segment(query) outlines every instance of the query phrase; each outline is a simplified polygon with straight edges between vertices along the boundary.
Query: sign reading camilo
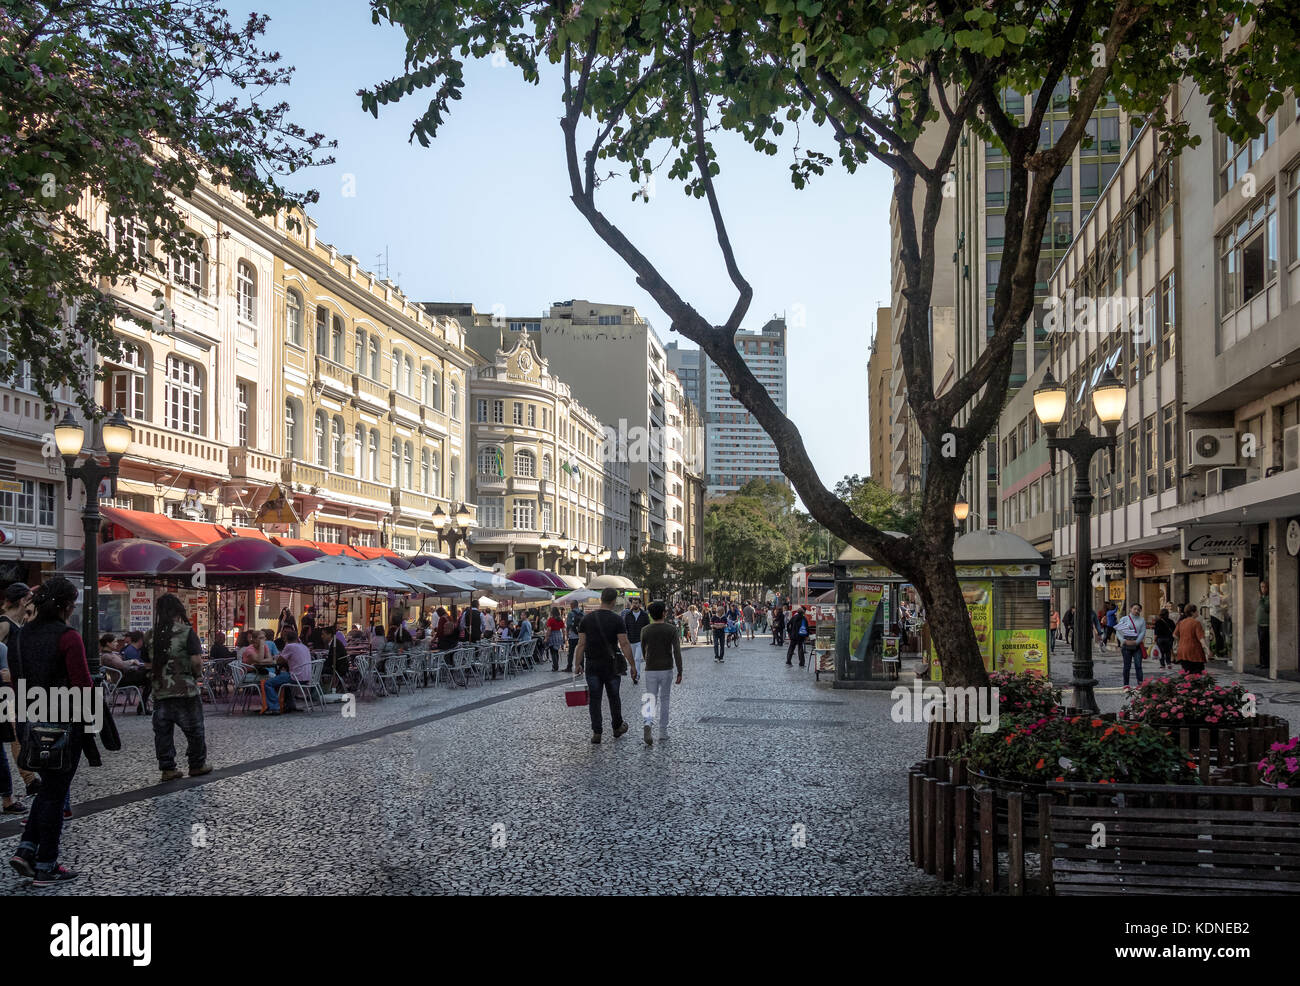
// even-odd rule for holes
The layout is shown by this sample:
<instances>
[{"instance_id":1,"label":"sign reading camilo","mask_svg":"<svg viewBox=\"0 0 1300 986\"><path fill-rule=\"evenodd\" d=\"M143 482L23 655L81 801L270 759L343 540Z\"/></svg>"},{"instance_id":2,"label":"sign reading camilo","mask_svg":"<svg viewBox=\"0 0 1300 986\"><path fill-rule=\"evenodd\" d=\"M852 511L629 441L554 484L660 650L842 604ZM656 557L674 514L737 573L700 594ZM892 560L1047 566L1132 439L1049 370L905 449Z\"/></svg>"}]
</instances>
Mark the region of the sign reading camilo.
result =
<instances>
[{"instance_id":1,"label":"sign reading camilo","mask_svg":"<svg viewBox=\"0 0 1300 986\"><path fill-rule=\"evenodd\" d=\"M890 692L895 705L891 708L891 718L895 723L945 721L952 722L979 723L980 732L991 733L999 729L1000 713L1000 697L998 688L957 687L949 686L941 688L935 685L923 686L919 680L914 680L911 687L899 685Z\"/></svg>"},{"instance_id":2,"label":"sign reading camilo","mask_svg":"<svg viewBox=\"0 0 1300 986\"><path fill-rule=\"evenodd\" d=\"M139 967L148 966L151 961L151 923L131 923L81 922L79 916L73 915L68 923L57 923L51 926L50 955L56 958L131 958L133 965Z\"/></svg>"},{"instance_id":3,"label":"sign reading camilo","mask_svg":"<svg viewBox=\"0 0 1300 986\"><path fill-rule=\"evenodd\" d=\"M1215 557L1244 557L1249 551L1249 538L1240 527L1198 527L1181 530L1181 553L1184 561Z\"/></svg>"}]
</instances>

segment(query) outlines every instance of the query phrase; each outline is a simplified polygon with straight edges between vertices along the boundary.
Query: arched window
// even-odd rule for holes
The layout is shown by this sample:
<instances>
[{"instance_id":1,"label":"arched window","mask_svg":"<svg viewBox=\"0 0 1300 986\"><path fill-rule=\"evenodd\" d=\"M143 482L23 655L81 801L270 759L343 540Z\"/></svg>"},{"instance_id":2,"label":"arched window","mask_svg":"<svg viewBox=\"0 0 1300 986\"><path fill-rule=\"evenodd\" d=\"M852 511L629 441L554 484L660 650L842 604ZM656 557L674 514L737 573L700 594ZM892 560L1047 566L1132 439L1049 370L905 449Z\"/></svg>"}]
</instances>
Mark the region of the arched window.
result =
<instances>
[{"instance_id":1,"label":"arched window","mask_svg":"<svg viewBox=\"0 0 1300 986\"><path fill-rule=\"evenodd\" d=\"M297 291L289 290L286 294L286 336L291 343L297 346L303 346L303 315L301 295Z\"/></svg>"},{"instance_id":2,"label":"arched window","mask_svg":"<svg viewBox=\"0 0 1300 986\"><path fill-rule=\"evenodd\" d=\"M121 410L126 418L147 419L148 367L147 357L139 344L123 341L124 352L120 360L105 359L107 372L105 389L106 395L105 405L110 410Z\"/></svg>"},{"instance_id":3,"label":"arched window","mask_svg":"<svg viewBox=\"0 0 1300 986\"><path fill-rule=\"evenodd\" d=\"M429 491L431 495L441 497L442 495L441 469L440 465L441 459L441 449L433 451L431 466L432 470L431 483L431 487Z\"/></svg>"},{"instance_id":4,"label":"arched window","mask_svg":"<svg viewBox=\"0 0 1300 986\"><path fill-rule=\"evenodd\" d=\"M354 368L359 373L365 373L366 345L367 336L365 330L358 328L355 335L354 350Z\"/></svg>"},{"instance_id":5,"label":"arched window","mask_svg":"<svg viewBox=\"0 0 1300 986\"><path fill-rule=\"evenodd\" d=\"M314 417L314 435L315 463L321 466L328 466L327 443L327 431L326 416L324 411L317 410Z\"/></svg>"},{"instance_id":6,"label":"arched window","mask_svg":"<svg viewBox=\"0 0 1300 986\"><path fill-rule=\"evenodd\" d=\"M200 436L203 432L204 406L202 383L202 372L196 363L173 356L167 356L166 366L165 389L164 395L165 425L171 430Z\"/></svg>"},{"instance_id":7,"label":"arched window","mask_svg":"<svg viewBox=\"0 0 1300 986\"><path fill-rule=\"evenodd\" d=\"M335 363L343 364L345 356L345 336L343 322L339 316L335 315L332 319L331 336L331 357Z\"/></svg>"},{"instance_id":8,"label":"arched window","mask_svg":"<svg viewBox=\"0 0 1300 986\"><path fill-rule=\"evenodd\" d=\"M343 473L344 441L344 424L341 417L335 416L331 423L332 470L337 473Z\"/></svg>"},{"instance_id":9,"label":"arched window","mask_svg":"<svg viewBox=\"0 0 1300 986\"><path fill-rule=\"evenodd\" d=\"M421 492L427 495L431 493L431 471L430 454L428 448L421 449L421 465L420 488Z\"/></svg>"},{"instance_id":10,"label":"arched window","mask_svg":"<svg viewBox=\"0 0 1300 986\"><path fill-rule=\"evenodd\" d=\"M544 454L542 460L542 469L541 478L545 480L551 480L553 477L553 464L552 457L548 454Z\"/></svg>"},{"instance_id":11,"label":"arched window","mask_svg":"<svg viewBox=\"0 0 1300 986\"><path fill-rule=\"evenodd\" d=\"M364 427L358 424L354 429L352 453L354 475L358 478L365 478L365 469L366 459L365 455L366 439L366 433Z\"/></svg>"},{"instance_id":12,"label":"arched window","mask_svg":"<svg viewBox=\"0 0 1300 986\"><path fill-rule=\"evenodd\" d=\"M199 295L204 293L206 269L206 241L198 235L191 234L191 241L197 253L196 257L186 257L178 253L172 257L171 270L173 282Z\"/></svg>"},{"instance_id":13,"label":"arched window","mask_svg":"<svg viewBox=\"0 0 1300 986\"><path fill-rule=\"evenodd\" d=\"M481 477L492 478L504 478L504 460L502 450L498 447L489 445L481 448L478 453L478 472Z\"/></svg>"},{"instance_id":14,"label":"arched window","mask_svg":"<svg viewBox=\"0 0 1300 986\"><path fill-rule=\"evenodd\" d=\"M301 421L301 406L298 401L291 398L286 400L285 407L286 424L285 437L285 454L292 458L301 458L302 450Z\"/></svg>"},{"instance_id":15,"label":"arched window","mask_svg":"<svg viewBox=\"0 0 1300 986\"><path fill-rule=\"evenodd\" d=\"M401 379L402 357L400 350L394 348L391 355L391 369L390 386L392 390L401 390Z\"/></svg>"},{"instance_id":16,"label":"arched window","mask_svg":"<svg viewBox=\"0 0 1300 986\"><path fill-rule=\"evenodd\" d=\"M431 397L432 393L431 382L431 374L427 367L422 370L421 377L421 391L420 398L423 405L431 406Z\"/></svg>"},{"instance_id":17,"label":"arched window","mask_svg":"<svg viewBox=\"0 0 1300 986\"><path fill-rule=\"evenodd\" d=\"M369 377L373 380L377 382L380 376L380 344L377 336L371 336L369 343Z\"/></svg>"},{"instance_id":18,"label":"arched window","mask_svg":"<svg viewBox=\"0 0 1300 986\"><path fill-rule=\"evenodd\" d=\"M413 450L411 442L405 442L403 450L403 455L405 488L410 489L414 489L413 460Z\"/></svg>"},{"instance_id":19,"label":"arched window","mask_svg":"<svg viewBox=\"0 0 1300 986\"><path fill-rule=\"evenodd\" d=\"M454 455L451 459L449 491L448 495L450 500L454 501L460 499L458 483L459 469L459 457Z\"/></svg>"},{"instance_id":20,"label":"arched window","mask_svg":"<svg viewBox=\"0 0 1300 986\"><path fill-rule=\"evenodd\" d=\"M515 452L514 459L514 476L522 478L533 478L535 474L535 458L532 452L526 449L520 449Z\"/></svg>"},{"instance_id":21,"label":"arched window","mask_svg":"<svg viewBox=\"0 0 1300 986\"><path fill-rule=\"evenodd\" d=\"M404 357L404 374L402 391L409 396L414 396L413 361L409 355Z\"/></svg>"},{"instance_id":22,"label":"arched window","mask_svg":"<svg viewBox=\"0 0 1300 986\"><path fill-rule=\"evenodd\" d=\"M380 482L380 456L379 435L377 430L372 429L369 434L369 480L376 482Z\"/></svg>"},{"instance_id":23,"label":"arched window","mask_svg":"<svg viewBox=\"0 0 1300 986\"><path fill-rule=\"evenodd\" d=\"M240 319L251 324L256 324L256 309L257 293L256 274L251 263L245 260L241 260L237 263L236 276L237 314Z\"/></svg>"},{"instance_id":24,"label":"arched window","mask_svg":"<svg viewBox=\"0 0 1300 986\"><path fill-rule=\"evenodd\" d=\"M440 412L442 411L441 374L434 370L431 380L431 393L428 403L431 408Z\"/></svg>"},{"instance_id":25,"label":"arched window","mask_svg":"<svg viewBox=\"0 0 1300 986\"><path fill-rule=\"evenodd\" d=\"M316 354L322 356L328 356L328 328L329 314L325 306L317 306L315 313L315 346Z\"/></svg>"},{"instance_id":26,"label":"arched window","mask_svg":"<svg viewBox=\"0 0 1300 986\"><path fill-rule=\"evenodd\" d=\"M393 438L391 442L391 484L394 489L401 485L401 443L399 439Z\"/></svg>"},{"instance_id":27,"label":"arched window","mask_svg":"<svg viewBox=\"0 0 1300 986\"><path fill-rule=\"evenodd\" d=\"M459 390L456 381L449 381L449 411L450 417L454 420L459 420L460 415L459 408Z\"/></svg>"}]
</instances>

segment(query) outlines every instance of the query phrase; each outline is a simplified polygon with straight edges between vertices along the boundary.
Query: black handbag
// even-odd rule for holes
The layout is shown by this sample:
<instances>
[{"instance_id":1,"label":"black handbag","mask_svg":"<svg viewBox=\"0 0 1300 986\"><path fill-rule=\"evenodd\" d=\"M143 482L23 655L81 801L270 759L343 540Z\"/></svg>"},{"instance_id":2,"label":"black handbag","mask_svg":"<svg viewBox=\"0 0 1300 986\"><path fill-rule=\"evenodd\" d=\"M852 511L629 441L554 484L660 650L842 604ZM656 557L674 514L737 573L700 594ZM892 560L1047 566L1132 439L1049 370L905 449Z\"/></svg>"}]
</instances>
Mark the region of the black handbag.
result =
<instances>
[{"instance_id":1,"label":"black handbag","mask_svg":"<svg viewBox=\"0 0 1300 986\"><path fill-rule=\"evenodd\" d=\"M36 723L27 725L21 742L18 763L22 769L34 772L42 770L67 771L73 768L81 750L73 750L76 739L74 726L67 724L44 724Z\"/></svg>"}]
</instances>

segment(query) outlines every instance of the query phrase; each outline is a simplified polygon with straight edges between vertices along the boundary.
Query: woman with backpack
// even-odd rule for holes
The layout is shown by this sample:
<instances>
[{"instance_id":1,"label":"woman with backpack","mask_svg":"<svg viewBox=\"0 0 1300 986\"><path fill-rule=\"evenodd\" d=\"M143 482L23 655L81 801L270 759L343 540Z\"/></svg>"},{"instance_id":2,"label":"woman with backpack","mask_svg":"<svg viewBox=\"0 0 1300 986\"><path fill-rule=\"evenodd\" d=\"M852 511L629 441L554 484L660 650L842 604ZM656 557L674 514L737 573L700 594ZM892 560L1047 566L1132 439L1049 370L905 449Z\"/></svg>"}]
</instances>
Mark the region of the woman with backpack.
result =
<instances>
[{"instance_id":1,"label":"woman with backpack","mask_svg":"<svg viewBox=\"0 0 1300 986\"><path fill-rule=\"evenodd\" d=\"M183 603L173 593L165 593L158 598L155 608L155 625L145 636L145 648L151 659L154 705L153 725L155 750L163 783L183 776L176 768L174 730L178 725L186 737L189 776L194 777L210 773L212 768L207 764L203 709L197 682L202 678L202 656L200 642L188 619Z\"/></svg>"},{"instance_id":2,"label":"woman with backpack","mask_svg":"<svg viewBox=\"0 0 1300 986\"><path fill-rule=\"evenodd\" d=\"M18 848L9 863L20 876L31 879L37 888L77 879L78 874L58 863L65 803L86 742L91 742L85 731L86 722L26 724L21 766L35 767L38 752L49 766L35 768L41 782L30 811ZM57 576L42 583L34 593L35 615L11 641L10 664L15 687L23 684L28 689L93 688L82 636L67 623L77 606L78 590L69 580Z\"/></svg>"}]
</instances>

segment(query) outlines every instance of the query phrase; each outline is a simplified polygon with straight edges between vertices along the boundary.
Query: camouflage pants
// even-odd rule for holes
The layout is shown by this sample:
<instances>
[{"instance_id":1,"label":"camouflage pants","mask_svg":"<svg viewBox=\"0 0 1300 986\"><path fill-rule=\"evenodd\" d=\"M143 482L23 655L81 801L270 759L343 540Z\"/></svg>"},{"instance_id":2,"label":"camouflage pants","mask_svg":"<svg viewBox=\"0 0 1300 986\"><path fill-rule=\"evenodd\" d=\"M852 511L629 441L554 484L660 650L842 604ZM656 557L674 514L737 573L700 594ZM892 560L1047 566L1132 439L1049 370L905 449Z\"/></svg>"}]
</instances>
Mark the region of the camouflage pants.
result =
<instances>
[{"instance_id":1,"label":"camouflage pants","mask_svg":"<svg viewBox=\"0 0 1300 986\"><path fill-rule=\"evenodd\" d=\"M190 768L201 767L206 761L206 749L202 703L200 696L157 699L154 704L153 723L156 754L160 770L173 770L176 765L176 753L174 745L174 727L179 726L187 740L187 757Z\"/></svg>"}]
</instances>

